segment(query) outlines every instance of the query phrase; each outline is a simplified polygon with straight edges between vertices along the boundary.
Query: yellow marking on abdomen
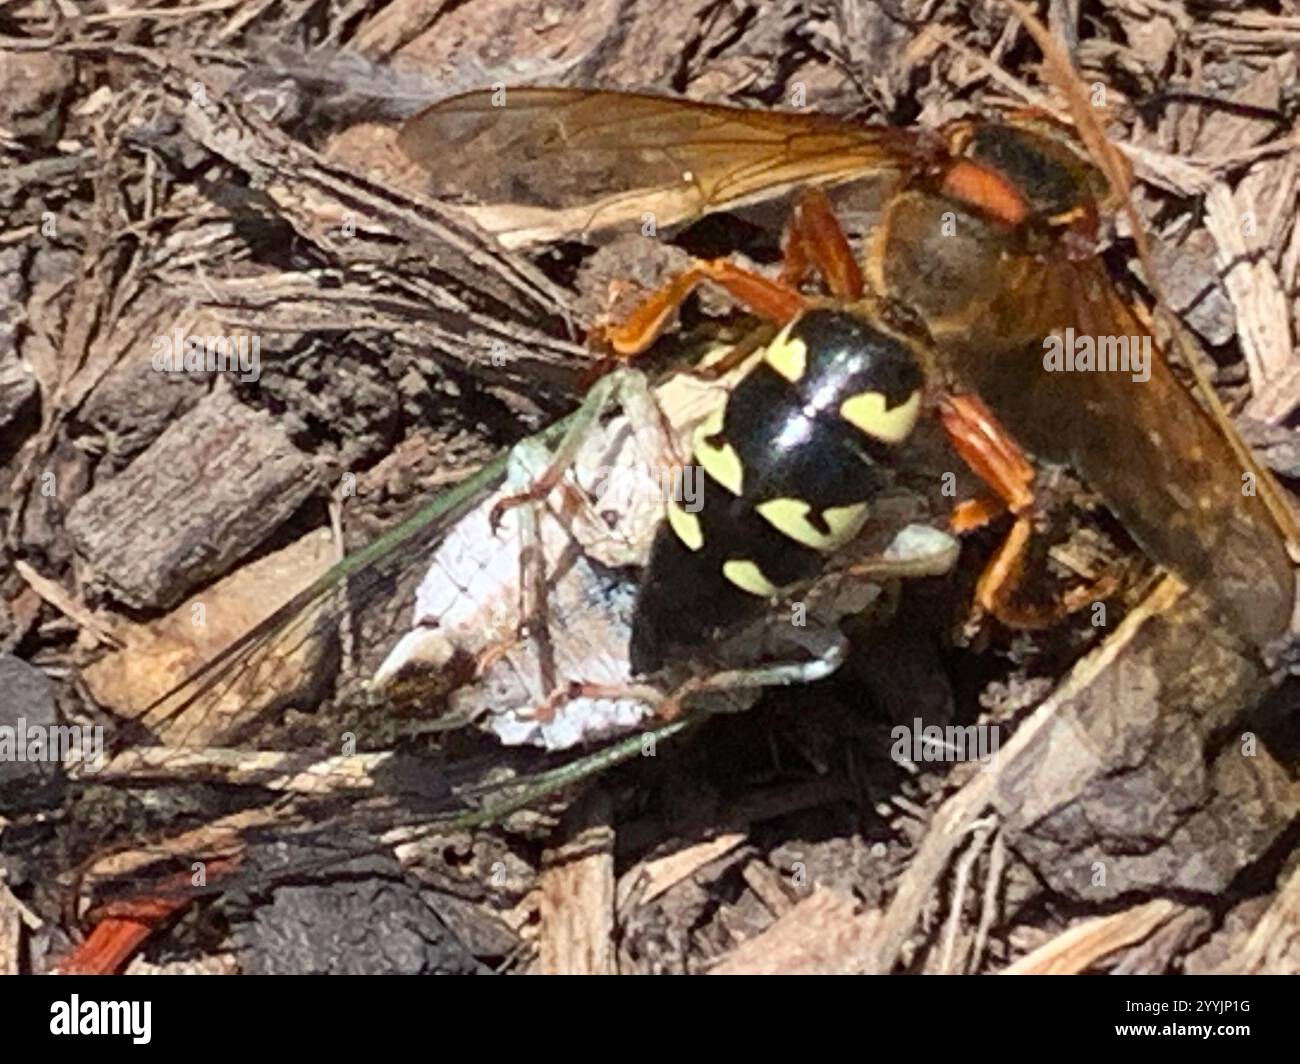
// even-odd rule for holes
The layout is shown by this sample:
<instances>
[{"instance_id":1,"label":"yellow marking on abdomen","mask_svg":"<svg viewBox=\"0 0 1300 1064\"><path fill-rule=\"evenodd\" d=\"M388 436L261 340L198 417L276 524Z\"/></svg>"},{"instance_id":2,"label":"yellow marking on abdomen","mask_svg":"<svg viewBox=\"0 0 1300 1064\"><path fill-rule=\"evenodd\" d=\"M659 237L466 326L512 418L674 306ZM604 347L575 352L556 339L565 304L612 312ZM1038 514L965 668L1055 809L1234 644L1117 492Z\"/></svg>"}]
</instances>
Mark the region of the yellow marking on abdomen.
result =
<instances>
[{"instance_id":1,"label":"yellow marking on abdomen","mask_svg":"<svg viewBox=\"0 0 1300 1064\"><path fill-rule=\"evenodd\" d=\"M743 477L743 464L732 446L724 441L719 445L710 444L709 438L721 432L724 422L724 410L718 410L709 416L695 431L693 439L693 453L698 463L710 477L736 496L742 495Z\"/></svg>"},{"instance_id":2,"label":"yellow marking on abdomen","mask_svg":"<svg viewBox=\"0 0 1300 1064\"><path fill-rule=\"evenodd\" d=\"M790 338L790 324L777 335L764 352L764 361L774 370L789 382L796 383L802 378L806 370L807 358L807 347L804 341Z\"/></svg>"},{"instance_id":3,"label":"yellow marking on abdomen","mask_svg":"<svg viewBox=\"0 0 1300 1064\"><path fill-rule=\"evenodd\" d=\"M670 500L667 505L667 518L670 526L681 542L692 551L697 551L702 548L704 541L703 531L698 517L693 513L685 511L675 502Z\"/></svg>"},{"instance_id":4,"label":"yellow marking on abdomen","mask_svg":"<svg viewBox=\"0 0 1300 1064\"><path fill-rule=\"evenodd\" d=\"M839 414L856 428L865 434L888 443L899 443L910 434L919 416L921 393L917 390L904 402L890 409L886 408L886 397L880 392L868 391L849 397L840 404Z\"/></svg>"},{"instance_id":5,"label":"yellow marking on abdomen","mask_svg":"<svg viewBox=\"0 0 1300 1064\"><path fill-rule=\"evenodd\" d=\"M769 598L776 594L778 589L763 573L756 563L750 560L728 560L722 567L724 577L735 586L748 593L765 598Z\"/></svg>"},{"instance_id":6,"label":"yellow marking on abdomen","mask_svg":"<svg viewBox=\"0 0 1300 1064\"><path fill-rule=\"evenodd\" d=\"M828 508L821 511L829 530L828 534L822 532L808 520L811 506L807 501L789 497L779 497L756 505L757 512L776 529L794 541L823 553L828 553L838 549L858 534L867 518L869 510L867 503L860 503Z\"/></svg>"}]
</instances>

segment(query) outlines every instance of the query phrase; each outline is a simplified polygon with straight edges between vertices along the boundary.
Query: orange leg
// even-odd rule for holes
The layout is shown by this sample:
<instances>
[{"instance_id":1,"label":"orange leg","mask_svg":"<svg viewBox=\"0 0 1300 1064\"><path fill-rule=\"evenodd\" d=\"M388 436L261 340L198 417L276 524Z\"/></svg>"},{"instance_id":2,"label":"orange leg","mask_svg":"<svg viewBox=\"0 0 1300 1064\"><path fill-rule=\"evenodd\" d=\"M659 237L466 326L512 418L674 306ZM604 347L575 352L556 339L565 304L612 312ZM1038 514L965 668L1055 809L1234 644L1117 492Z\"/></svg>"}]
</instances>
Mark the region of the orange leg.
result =
<instances>
[{"instance_id":1,"label":"orange leg","mask_svg":"<svg viewBox=\"0 0 1300 1064\"><path fill-rule=\"evenodd\" d=\"M1034 475L1034 469L1018 445L979 397L968 395L944 396L939 403L939 412L942 425L959 456L992 491L1006 509L1017 515L1031 510L1034 499L1031 486ZM989 513L986 519L991 519L994 513Z\"/></svg>"},{"instance_id":2,"label":"orange leg","mask_svg":"<svg viewBox=\"0 0 1300 1064\"><path fill-rule=\"evenodd\" d=\"M754 313L782 325L796 317L807 305L803 296L793 288L722 259L699 262L675 277L640 304L622 324L604 326L597 333L620 356L631 357L647 349L662 332L686 298L702 283L710 282L721 288Z\"/></svg>"},{"instance_id":3,"label":"orange leg","mask_svg":"<svg viewBox=\"0 0 1300 1064\"><path fill-rule=\"evenodd\" d=\"M1058 602L1034 603L1018 601L1016 595L1023 581L1025 570L1025 556L1033 531L1032 518L1020 515L993 557L987 564L977 583L975 597L979 609L998 618L1003 624L1020 629L1040 629L1050 627L1069 615L1115 593L1121 584L1116 573L1106 573L1087 585L1069 589Z\"/></svg>"},{"instance_id":4,"label":"orange leg","mask_svg":"<svg viewBox=\"0 0 1300 1064\"><path fill-rule=\"evenodd\" d=\"M953 532L960 535L986 526L1007 512L1006 504L1000 499L987 494L960 502L954 509L950 517L950 527Z\"/></svg>"},{"instance_id":5,"label":"orange leg","mask_svg":"<svg viewBox=\"0 0 1300 1064\"><path fill-rule=\"evenodd\" d=\"M1017 603L1014 597L1023 579L1025 555L1033 529L1033 467L1013 439L979 398L973 395L944 396L939 403L940 420L957 453L994 494L965 501L954 510L951 521L953 530L960 533L984 526L1006 510L1016 515L1016 522L978 580L975 596L977 608L1014 628L1037 628L1051 622L1041 610Z\"/></svg>"},{"instance_id":6,"label":"orange leg","mask_svg":"<svg viewBox=\"0 0 1300 1064\"><path fill-rule=\"evenodd\" d=\"M1007 626L1019 629L1046 628L1058 620L1064 613L1056 607L1017 602L1015 597L1024 579L1026 553L1033 531L1033 520L1027 516L1020 516L982 572L976 584L975 601L978 609L995 617Z\"/></svg>"},{"instance_id":7,"label":"orange leg","mask_svg":"<svg viewBox=\"0 0 1300 1064\"><path fill-rule=\"evenodd\" d=\"M837 299L858 301L863 295L864 283L861 271L828 197L821 189L811 188L803 191L798 197L785 235L784 248L785 262L780 280L792 288L797 288L806 278L811 268L820 274L830 294Z\"/></svg>"},{"instance_id":8,"label":"orange leg","mask_svg":"<svg viewBox=\"0 0 1300 1064\"><path fill-rule=\"evenodd\" d=\"M1104 576L1091 586L1071 592L1063 602L1043 605L1017 601L1017 593L1024 579L1026 554L1033 532L1033 468L1017 444L980 399L972 395L942 397L939 406L942 424L960 457L992 491L993 496L967 500L954 509L951 527L959 533L982 527L1008 510L1017 518L1008 534L988 563L975 586L976 607L1010 627L1028 629L1049 627L1065 616L1114 592L1115 580Z\"/></svg>"},{"instance_id":9,"label":"orange leg","mask_svg":"<svg viewBox=\"0 0 1300 1064\"><path fill-rule=\"evenodd\" d=\"M797 287L813 269L821 275L832 297L848 300L860 299L865 288L861 271L827 196L820 189L808 189L799 196L785 234L784 252L785 260L780 278L775 281L723 259L698 262L646 298L622 323L604 326L595 334L620 356L629 358L647 349L662 332L688 296L703 282L716 284L751 311L781 326L787 323L804 310L807 304Z\"/></svg>"}]
</instances>

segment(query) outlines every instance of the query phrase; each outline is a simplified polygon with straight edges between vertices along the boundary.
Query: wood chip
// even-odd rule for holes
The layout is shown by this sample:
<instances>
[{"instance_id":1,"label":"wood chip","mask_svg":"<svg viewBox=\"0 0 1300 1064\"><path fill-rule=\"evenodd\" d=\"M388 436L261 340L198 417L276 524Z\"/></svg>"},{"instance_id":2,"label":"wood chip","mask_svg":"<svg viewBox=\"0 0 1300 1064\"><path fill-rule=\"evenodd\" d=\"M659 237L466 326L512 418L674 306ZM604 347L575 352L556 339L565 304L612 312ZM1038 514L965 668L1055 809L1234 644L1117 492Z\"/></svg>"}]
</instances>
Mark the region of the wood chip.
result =
<instances>
[{"instance_id":1,"label":"wood chip","mask_svg":"<svg viewBox=\"0 0 1300 1064\"><path fill-rule=\"evenodd\" d=\"M1239 202L1225 184L1216 181L1206 198L1206 225L1218 247L1218 261L1225 287L1237 313L1238 333L1255 397L1248 409L1249 415L1271 423L1283 419L1300 400L1300 387L1280 388L1277 383L1292 370L1292 342L1289 304L1272 263L1260 253L1246 234L1251 228L1245 221L1254 217L1253 204Z\"/></svg>"},{"instance_id":2,"label":"wood chip","mask_svg":"<svg viewBox=\"0 0 1300 1064\"><path fill-rule=\"evenodd\" d=\"M831 888L819 886L812 894L798 903L761 934L734 949L709 971L714 975L775 974L799 975L846 974L860 970L869 945L879 925L879 911L861 912L855 900Z\"/></svg>"},{"instance_id":3,"label":"wood chip","mask_svg":"<svg viewBox=\"0 0 1300 1064\"><path fill-rule=\"evenodd\" d=\"M1155 931L1184 910L1182 905L1163 899L1156 900L1113 915L1087 921L1068 930L1004 969L1001 974L1080 974L1092 968L1107 957L1144 940Z\"/></svg>"},{"instance_id":4,"label":"wood chip","mask_svg":"<svg viewBox=\"0 0 1300 1064\"><path fill-rule=\"evenodd\" d=\"M4 882L0 880L0 976L20 974L24 923L34 921L33 926L39 927L41 922L12 893Z\"/></svg>"},{"instance_id":5,"label":"wood chip","mask_svg":"<svg viewBox=\"0 0 1300 1064\"><path fill-rule=\"evenodd\" d=\"M266 540L318 486L311 464L269 414L245 406L227 391L212 393L167 430L121 474L100 483L72 506L66 525L79 554L118 599L141 609L172 608L192 589L220 575Z\"/></svg>"},{"instance_id":6,"label":"wood chip","mask_svg":"<svg viewBox=\"0 0 1300 1064\"><path fill-rule=\"evenodd\" d=\"M617 892L618 908L621 913L640 888L639 904L648 904L668 891L675 885L742 844L748 836L743 832L731 832L688 847L667 856L638 864L620 879Z\"/></svg>"},{"instance_id":7,"label":"wood chip","mask_svg":"<svg viewBox=\"0 0 1300 1064\"><path fill-rule=\"evenodd\" d=\"M99 644L107 643L119 648L125 645L122 627L109 620L99 616L69 593L56 581L44 577L25 561L19 559L14 562L15 569L37 595L46 602L74 621Z\"/></svg>"},{"instance_id":8,"label":"wood chip","mask_svg":"<svg viewBox=\"0 0 1300 1064\"><path fill-rule=\"evenodd\" d=\"M323 758L313 751L292 752L247 750L218 747L199 747L181 750L171 747L133 747L115 756L96 773L96 781L135 779L155 781L170 780L192 784L200 780L237 785L254 785L280 792L316 795L374 790L378 774L401 764L399 756L392 752L365 753Z\"/></svg>"},{"instance_id":9,"label":"wood chip","mask_svg":"<svg viewBox=\"0 0 1300 1064\"><path fill-rule=\"evenodd\" d=\"M785 880L768 864L759 860L750 860L742 870L742 875L751 889L774 916L781 917L790 911L796 903L788 891Z\"/></svg>"},{"instance_id":10,"label":"wood chip","mask_svg":"<svg viewBox=\"0 0 1300 1064\"><path fill-rule=\"evenodd\" d=\"M122 624L118 629L129 649L107 655L82 672L87 686L99 704L126 718L137 719L146 708L177 685L194 670L328 570L336 555L329 530L316 530L287 547L254 562L190 599L164 618L148 624ZM307 624L300 639L215 693L215 697L189 706L177 716L172 701L161 703L149 717L164 744L200 746L217 745L243 722L308 687L325 649Z\"/></svg>"},{"instance_id":11,"label":"wood chip","mask_svg":"<svg viewBox=\"0 0 1300 1064\"><path fill-rule=\"evenodd\" d=\"M1223 974L1264 974L1293 975L1300 971L1300 868L1296 868L1239 952L1221 966L1219 972Z\"/></svg>"},{"instance_id":12,"label":"wood chip","mask_svg":"<svg viewBox=\"0 0 1300 1064\"><path fill-rule=\"evenodd\" d=\"M1186 971L1179 963L1180 959L1187 956L1197 942L1204 942L1215 921L1208 909L1196 907L1184 909L1140 943L1127 950L1109 970L1111 975L1155 975Z\"/></svg>"},{"instance_id":13,"label":"wood chip","mask_svg":"<svg viewBox=\"0 0 1300 1064\"><path fill-rule=\"evenodd\" d=\"M1000 751L994 766L978 774L940 807L885 912L865 970L879 974L893 970L956 853L968 838L966 831L991 804L998 808L1012 831L1021 831L1076 801L1104 772L1106 749L1119 748L1127 729L1141 729L1142 721L1115 714L1115 678L1123 667L1178 688L1160 669L1185 668L1162 657L1183 645L1209 621L1202 615L1178 612L1192 609L1178 580L1166 578L1115 630L1103 645L1080 661L1053 694L1032 712ZM1199 702L1186 694L1178 695L1201 711L1205 700L1226 718L1257 694L1258 678L1243 658L1235 671L1225 649L1217 678L1222 690L1202 690ZM1274 805L1261 805L1251 810L1260 830L1256 838L1239 844L1253 849L1266 846L1292 817L1294 797L1283 789ZM1101 718L1111 726L1104 748L1088 737L1079 722ZM1263 757L1226 759L1227 769L1265 769ZM1126 874L1122 862L1111 863L1109 890L1120 891ZM1221 848L1216 868L1227 875L1229 862L1243 859L1231 847ZM1210 638L1201 637L1203 659L1217 646ZM1064 892L1072 883L1064 875L1053 884Z\"/></svg>"},{"instance_id":14,"label":"wood chip","mask_svg":"<svg viewBox=\"0 0 1300 1064\"><path fill-rule=\"evenodd\" d=\"M140 956L136 956L128 965L123 975L147 976L198 975L233 976L241 974L236 954L222 952L194 959L177 960L159 964L151 962Z\"/></svg>"},{"instance_id":15,"label":"wood chip","mask_svg":"<svg viewBox=\"0 0 1300 1064\"><path fill-rule=\"evenodd\" d=\"M598 789L587 794L567 814L560 830L565 842L544 854L544 868L539 878L541 927L538 945L538 969L539 974L599 975L615 974L614 909L615 885L613 865L614 833L610 825L611 813L608 797Z\"/></svg>"}]
</instances>

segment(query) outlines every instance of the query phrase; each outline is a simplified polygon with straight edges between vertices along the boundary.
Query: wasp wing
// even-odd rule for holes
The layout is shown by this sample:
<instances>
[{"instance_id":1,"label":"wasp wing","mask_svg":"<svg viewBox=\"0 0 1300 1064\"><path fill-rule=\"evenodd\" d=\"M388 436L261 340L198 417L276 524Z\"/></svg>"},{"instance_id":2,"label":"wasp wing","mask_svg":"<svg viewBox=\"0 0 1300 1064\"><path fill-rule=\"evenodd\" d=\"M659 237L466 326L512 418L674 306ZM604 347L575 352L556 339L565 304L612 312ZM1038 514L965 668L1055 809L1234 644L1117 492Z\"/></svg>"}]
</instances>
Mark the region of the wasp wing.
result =
<instances>
[{"instance_id":1,"label":"wasp wing","mask_svg":"<svg viewBox=\"0 0 1300 1064\"><path fill-rule=\"evenodd\" d=\"M908 172L922 165L933 150L928 133L856 124L819 115L741 109L644 94L559 88L516 88L463 94L436 104L407 121L398 141L408 156L428 173L437 192L470 194L479 204L467 209L478 223L509 247L573 237L631 222L641 226L648 216L660 228L719 210L765 200L795 186L835 183L870 175Z\"/></svg>"},{"instance_id":2,"label":"wasp wing","mask_svg":"<svg viewBox=\"0 0 1300 1064\"><path fill-rule=\"evenodd\" d=\"M1074 348L1074 368L1047 360L1049 341L1030 343L1006 358L968 352L962 362L980 393L1019 438L1041 456L1071 464L1102 497L1149 557L1208 595L1238 631L1260 646L1280 636L1289 624L1295 592L1294 574L1283 533L1270 512L1260 471L1244 469L1225 433L1233 430L1207 412L1176 376L1149 325L1115 286L1100 258L1073 260L1056 255L1039 261L1025 284L1003 297L1032 307L1033 332ZM1080 361L1081 343L1092 347L1092 368Z\"/></svg>"}]
</instances>

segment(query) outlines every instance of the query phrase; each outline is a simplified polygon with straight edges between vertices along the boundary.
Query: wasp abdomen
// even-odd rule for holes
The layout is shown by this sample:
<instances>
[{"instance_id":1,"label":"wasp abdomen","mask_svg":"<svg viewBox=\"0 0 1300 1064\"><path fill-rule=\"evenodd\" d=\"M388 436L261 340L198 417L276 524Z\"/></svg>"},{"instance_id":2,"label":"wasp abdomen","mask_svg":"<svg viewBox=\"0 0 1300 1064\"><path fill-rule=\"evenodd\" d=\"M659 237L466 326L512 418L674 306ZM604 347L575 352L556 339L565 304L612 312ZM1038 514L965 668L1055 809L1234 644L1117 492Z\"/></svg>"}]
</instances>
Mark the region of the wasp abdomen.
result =
<instances>
[{"instance_id":1,"label":"wasp abdomen","mask_svg":"<svg viewBox=\"0 0 1300 1064\"><path fill-rule=\"evenodd\" d=\"M673 650L686 650L762 609L783 587L814 577L832 554L855 536L868 518L872 497L886 485L896 449L910 434L920 411L923 378L909 342L856 313L817 309L800 316L778 335L730 395L724 408L697 429L691 445L696 475L682 478L687 488L668 504L666 518L657 533L635 609L631 641L631 663L636 673L655 672Z\"/></svg>"}]
</instances>

